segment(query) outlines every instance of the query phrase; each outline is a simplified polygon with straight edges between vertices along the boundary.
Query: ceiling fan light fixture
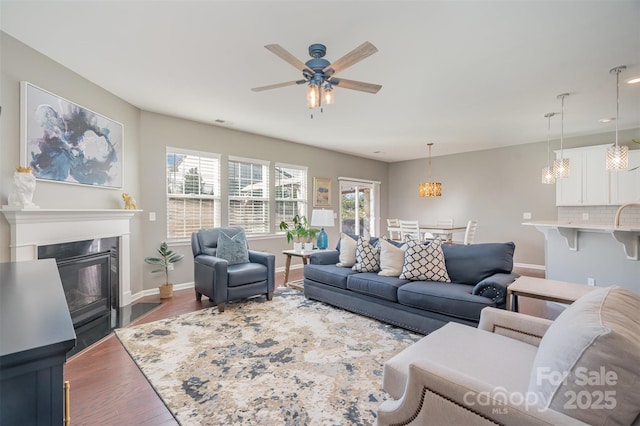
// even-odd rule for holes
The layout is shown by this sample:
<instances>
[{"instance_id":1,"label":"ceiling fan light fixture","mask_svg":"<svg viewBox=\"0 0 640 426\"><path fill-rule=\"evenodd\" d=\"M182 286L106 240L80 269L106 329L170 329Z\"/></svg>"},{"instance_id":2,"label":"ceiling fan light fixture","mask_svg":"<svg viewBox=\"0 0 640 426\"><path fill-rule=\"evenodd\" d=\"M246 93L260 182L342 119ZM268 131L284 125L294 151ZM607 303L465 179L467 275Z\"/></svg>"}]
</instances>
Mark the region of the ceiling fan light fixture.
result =
<instances>
[{"instance_id":1,"label":"ceiling fan light fixture","mask_svg":"<svg viewBox=\"0 0 640 426\"><path fill-rule=\"evenodd\" d=\"M334 92L331 85L328 83L324 86L323 91L323 100L325 105L330 105L334 103Z\"/></svg>"},{"instance_id":2,"label":"ceiling fan light fixture","mask_svg":"<svg viewBox=\"0 0 640 426\"><path fill-rule=\"evenodd\" d=\"M307 88L307 104L308 108L312 109L320 106L320 87L316 84L314 82L310 82Z\"/></svg>"}]
</instances>

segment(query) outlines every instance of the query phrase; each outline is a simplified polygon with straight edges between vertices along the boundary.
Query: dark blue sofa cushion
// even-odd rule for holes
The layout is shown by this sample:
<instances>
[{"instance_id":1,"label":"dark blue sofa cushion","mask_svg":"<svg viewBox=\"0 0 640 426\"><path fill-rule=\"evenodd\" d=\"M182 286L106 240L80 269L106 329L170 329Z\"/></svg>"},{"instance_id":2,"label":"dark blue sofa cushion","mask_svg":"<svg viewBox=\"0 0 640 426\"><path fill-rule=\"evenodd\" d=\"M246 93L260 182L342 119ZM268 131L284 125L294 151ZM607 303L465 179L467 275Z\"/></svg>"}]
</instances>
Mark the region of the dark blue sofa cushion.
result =
<instances>
[{"instance_id":1,"label":"dark blue sofa cushion","mask_svg":"<svg viewBox=\"0 0 640 426\"><path fill-rule=\"evenodd\" d=\"M474 321L479 321L481 310L488 306L496 306L490 299L480 296L471 294L473 287L465 284L434 282L430 281L414 281L403 285L399 288L397 294L399 303L416 308Z\"/></svg>"},{"instance_id":2,"label":"dark blue sofa cushion","mask_svg":"<svg viewBox=\"0 0 640 426\"><path fill-rule=\"evenodd\" d=\"M398 302L397 291L400 286L409 282L408 280L400 279L397 277L381 276L373 272L366 272L350 275L347 279L347 289L351 290L355 292L387 300L394 302Z\"/></svg>"},{"instance_id":3,"label":"dark blue sofa cushion","mask_svg":"<svg viewBox=\"0 0 640 426\"><path fill-rule=\"evenodd\" d=\"M334 265L324 265L308 264L304 266L304 275L305 279L309 279L317 282L345 289L347 288L347 277L353 274L359 274L350 268L338 267Z\"/></svg>"},{"instance_id":4,"label":"dark blue sofa cushion","mask_svg":"<svg viewBox=\"0 0 640 426\"><path fill-rule=\"evenodd\" d=\"M511 273L513 266L513 256L516 245L512 242L506 243L485 243L466 245L460 244L442 245L445 259L446 268L450 278L453 283L460 283L474 285L486 278L497 273Z\"/></svg>"}]
</instances>

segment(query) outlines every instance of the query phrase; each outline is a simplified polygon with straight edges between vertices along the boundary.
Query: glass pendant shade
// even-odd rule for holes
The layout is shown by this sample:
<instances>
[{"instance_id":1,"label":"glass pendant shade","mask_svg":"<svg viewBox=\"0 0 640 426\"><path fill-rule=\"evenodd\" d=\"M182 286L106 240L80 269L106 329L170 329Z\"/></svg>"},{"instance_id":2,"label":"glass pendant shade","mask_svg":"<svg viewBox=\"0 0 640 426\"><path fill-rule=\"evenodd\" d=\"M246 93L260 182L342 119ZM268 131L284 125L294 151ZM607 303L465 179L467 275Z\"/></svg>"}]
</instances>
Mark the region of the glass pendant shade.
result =
<instances>
[{"instance_id":1,"label":"glass pendant shade","mask_svg":"<svg viewBox=\"0 0 640 426\"><path fill-rule=\"evenodd\" d=\"M606 169L611 171L628 170L628 147L619 145L618 140L619 105L619 75L622 70L626 69L626 66L619 66L610 70L610 73L616 73L616 114L615 145L608 148L606 156Z\"/></svg>"},{"instance_id":2,"label":"glass pendant shade","mask_svg":"<svg viewBox=\"0 0 640 426\"><path fill-rule=\"evenodd\" d=\"M565 178L569 177L570 173L570 164L569 159L565 158L561 158L554 161L553 166L554 174L555 178Z\"/></svg>"},{"instance_id":3,"label":"glass pendant shade","mask_svg":"<svg viewBox=\"0 0 640 426\"><path fill-rule=\"evenodd\" d=\"M314 84L309 84L307 90L307 104L308 108L312 108L319 107L320 105L320 87Z\"/></svg>"},{"instance_id":4,"label":"glass pendant shade","mask_svg":"<svg viewBox=\"0 0 640 426\"><path fill-rule=\"evenodd\" d=\"M607 148L606 162L606 166L607 170L624 170L628 169L628 146L623 146L615 145Z\"/></svg>"},{"instance_id":5,"label":"glass pendant shade","mask_svg":"<svg viewBox=\"0 0 640 426\"><path fill-rule=\"evenodd\" d=\"M333 89L329 86L325 86L323 90L324 105L330 105L334 103L334 96Z\"/></svg>"},{"instance_id":6,"label":"glass pendant shade","mask_svg":"<svg viewBox=\"0 0 640 426\"><path fill-rule=\"evenodd\" d=\"M564 93L557 96L557 98L561 99L561 127L560 150L560 159L556 159L553 164L554 175L556 179L561 178L568 178L570 175L570 163L569 159L563 157L563 151L564 125L564 98L570 94L568 93Z\"/></svg>"},{"instance_id":7,"label":"glass pendant shade","mask_svg":"<svg viewBox=\"0 0 640 426\"><path fill-rule=\"evenodd\" d=\"M428 182L424 183L419 183L419 197L437 197L442 195L442 184L439 182Z\"/></svg>"},{"instance_id":8,"label":"glass pendant shade","mask_svg":"<svg viewBox=\"0 0 640 426\"><path fill-rule=\"evenodd\" d=\"M546 166L542 168L541 182L544 184L554 184L556 181L554 172L553 167L547 166Z\"/></svg>"},{"instance_id":9,"label":"glass pendant shade","mask_svg":"<svg viewBox=\"0 0 640 426\"><path fill-rule=\"evenodd\" d=\"M551 164L550 155L550 140L551 118L555 115L554 111L549 113L545 114L545 118L547 118L548 122L548 129L547 152L547 166L542 169L541 182L544 184L553 184L556 182L555 173L553 168Z\"/></svg>"}]
</instances>

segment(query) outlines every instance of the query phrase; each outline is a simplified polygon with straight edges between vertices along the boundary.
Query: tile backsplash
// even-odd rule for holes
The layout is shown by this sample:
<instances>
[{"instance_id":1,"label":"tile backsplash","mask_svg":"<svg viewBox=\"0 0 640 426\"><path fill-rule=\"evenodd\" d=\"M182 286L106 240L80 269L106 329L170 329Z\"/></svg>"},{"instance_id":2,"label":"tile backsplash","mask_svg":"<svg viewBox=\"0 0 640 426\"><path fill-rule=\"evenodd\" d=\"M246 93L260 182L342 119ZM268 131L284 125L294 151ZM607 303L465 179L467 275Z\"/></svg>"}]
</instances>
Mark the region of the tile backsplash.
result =
<instances>
[{"instance_id":1,"label":"tile backsplash","mask_svg":"<svg viewBox=\"0 0 640 426\"><path fill-rule=\"evenodd\" d=\"M558 207L558 222L564 222L594 224L602 224L613 225L616 213L619 206L573 206L571 207ZM622 212L620 218L620 225L624 225L631 226L640 225L640 206L631 205L625 208ZM588 218L582 218L586 214Z\"/></svg>"}]
</instances>

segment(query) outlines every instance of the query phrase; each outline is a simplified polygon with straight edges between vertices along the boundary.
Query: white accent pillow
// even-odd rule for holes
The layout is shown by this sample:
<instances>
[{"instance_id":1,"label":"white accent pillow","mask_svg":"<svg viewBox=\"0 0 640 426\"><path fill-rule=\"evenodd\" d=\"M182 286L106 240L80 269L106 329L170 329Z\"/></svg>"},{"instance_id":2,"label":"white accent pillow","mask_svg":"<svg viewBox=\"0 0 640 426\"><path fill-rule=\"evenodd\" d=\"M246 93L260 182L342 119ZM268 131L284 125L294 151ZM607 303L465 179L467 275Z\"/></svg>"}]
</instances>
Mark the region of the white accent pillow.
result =
<instances>
[{"instance_id":1,"label":"white accent pillow","mask_svg":"<svg viewBox=\"0 0 640 426\"><path fill-rule=\"evenodd\" d=\"M378 244L381 250L380 253L380 271L377 275L386 276L391 276L398 277L402 272L404 262L405 252L407 248L407 244L403 244L400 248L384 239L380 239Z\"/></svg>"},{"instance_id":2,"label":"white accent pillow","mask_svg":"<svg viewBox=\"0 0 640 426\"><path fill-rule=\"evenodd\" d=\"M535 395L548 407L590 424L631 424L640 412L640 377L638 373L640 364L640 295L629 290L614 286L597 289L581 297L560 314L543 336L534 360L528 391Z\"/></svg>"},{"instance_id":3,"label":"white accent pillow","mask_svg":"<svg viewBox=\"0 0 640 426\"><path fill-rule=\"evenodd\" d=\"M406 249L402 272L399 278L417 281L430 281L451 282L447 272L444 258L444 254L441 247L441 240L437 238L427 245L420 241L410 238L407 242L407 251Z\"/></svg>"},{"instance_id":4,"label":"white accent pillow","mask_svg":"<svg viewBox=\"0 0 640 426\"><path fill-rule=\"evenodd\" d=\"M340 233L340 242L339 263L336 264L336 266L341 267L347 267L351 268L356 262L356 255L357 241L352 238L348 235L344 233Z\"/></svg>"},{"instance_id":5,"label":"white accent pillow","mask_svg":"<svg viewBox=\"0 0 640 426\"><path fill-rule=\"evenodd\" d=\"M352 268L354 271L361 272L376 272L380 270L380 249L378 245L373 245L368 238L360 237L357 242L356 255L356 262Z\"/></svg>"}]
</instances>

